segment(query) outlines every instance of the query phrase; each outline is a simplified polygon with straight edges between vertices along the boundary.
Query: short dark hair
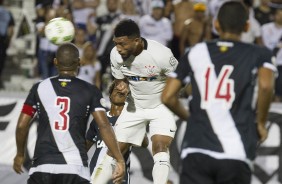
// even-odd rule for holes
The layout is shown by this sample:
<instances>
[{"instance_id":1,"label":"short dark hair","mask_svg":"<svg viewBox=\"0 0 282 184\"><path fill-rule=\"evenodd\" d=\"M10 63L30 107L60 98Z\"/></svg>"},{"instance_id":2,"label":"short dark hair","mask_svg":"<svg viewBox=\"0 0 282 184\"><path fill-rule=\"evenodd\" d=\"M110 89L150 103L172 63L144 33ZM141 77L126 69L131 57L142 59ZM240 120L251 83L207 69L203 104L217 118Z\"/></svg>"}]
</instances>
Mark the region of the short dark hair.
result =
<instances>
[{"instance_id":1,"label":"short dark hair","mask_svg":"<svg viewBox=\"0 0 282 184\"><path fill-rule=\"evenodd\" d=\"M114 32L114 36L116 37L120 37L124 36L131 37L131 38L140 37L140 30L137 24L137 23L130 19L125 19L121 21L116 25Z\"/></svg>"},{"instance_id":2,"label":"short dark hair","mask_svg":"<svg viewBox=\"0 0 282 184\"><path fill-rule=\"evenodd\" d=\"M221 29L224 32L228 32L237 34L241 34L244 30L246 23L247 22L249 17L249 13L247 8L242 2L238 1L231 1L224 3L220 8L217 17L217 18L219 22Z\"/></svg>"},{"instance_id":3,"label":"short dark hair","mask_svg":"<svg viewBox=\"0 0 282 184\"><path fill-rule=\"evenodd\" d=\"M116 84L114 80L109 87L108 90L109 95L110 97L114 89Z\"/></svg>"},{"instance_id":4,"label":"short dark hair","mask_svg":"<svg viewBox=\"0 0 282 184\"><path fill-rule=\"evenodd\" d=\"M64 70L73 70L77 68L79 63L79 52L77 48L74 44L70 43L66 43L61 45L60 45L56 53L56 58L58 62L58 65L59 69Z\"/></svg>"}]
</instances>

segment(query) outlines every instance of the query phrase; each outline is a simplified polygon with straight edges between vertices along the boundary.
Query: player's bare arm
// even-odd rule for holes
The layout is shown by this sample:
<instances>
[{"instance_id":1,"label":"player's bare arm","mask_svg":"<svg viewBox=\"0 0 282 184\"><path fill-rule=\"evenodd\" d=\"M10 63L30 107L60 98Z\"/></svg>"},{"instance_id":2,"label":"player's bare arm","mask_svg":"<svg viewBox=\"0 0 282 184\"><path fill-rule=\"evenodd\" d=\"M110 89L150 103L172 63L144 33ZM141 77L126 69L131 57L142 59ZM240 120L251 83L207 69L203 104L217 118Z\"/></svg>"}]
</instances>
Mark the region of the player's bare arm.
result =
<instances>
[{"instance_id":1,"label":"player's bare arm","mask_svg":"<svg viewBox=\"0 0 282 184\"><path fill-rule=\"evenodd\" d=\"M162 103L166 105L169 109L182 119L186 121L189 115L188 112L184 107L179 100L178 95L179 92L182 86L181 81L177 80L179 79L171 78L169 77L166 82L166 85L164 89L161 97Z\"/></svg>"},{"instance_id":2,"label":"player's bare arm","mask_svg":"<svg viewBox=\"0 0 282 184\"><path fill-rule=\"evenodd\" d=\"M17 149L17 153L14 159L14 161L13 168L15 172L19 174L23 173L22 164L23 166L24 158L25 148L27 140L29 130L29 126L32 118L31 116L24 113L21 113L19 118L18 121L16 129L16 139Z\"/></svg>"},{"instance_id":3,"label":"player's bare arm","mask_svg":"<svg viewBox=\"0 0 282 184\"><path fill-rule=\"evenodd\" d=\"M271 101L272 101L273 92L274 88L274 75L272 70L263 67L259 69L258 74L258 83L259 87L258 91L257 118L257 127L260 138L260 141L263 142L267 137L267 130L265 126L267 120L267 116Z\"/></svg>"},{"instance_id":4,"label":"player's bare arm","mask_svg":"<svg viewBox=\"0 0 282 184\"><path fill-rule=\"evenodd\" d=\"M125 171L125 165L123 157L121 153L116 139L115 134L112 128L104 111L95 111L97 112L93 112L92 114L98 125L100 132L102 138L106 145L109 149L113 156L116 160L117 161L115 170L113 174L113 179L114 183L119 183L123 179Z\"/></svg>"}]
</instances>

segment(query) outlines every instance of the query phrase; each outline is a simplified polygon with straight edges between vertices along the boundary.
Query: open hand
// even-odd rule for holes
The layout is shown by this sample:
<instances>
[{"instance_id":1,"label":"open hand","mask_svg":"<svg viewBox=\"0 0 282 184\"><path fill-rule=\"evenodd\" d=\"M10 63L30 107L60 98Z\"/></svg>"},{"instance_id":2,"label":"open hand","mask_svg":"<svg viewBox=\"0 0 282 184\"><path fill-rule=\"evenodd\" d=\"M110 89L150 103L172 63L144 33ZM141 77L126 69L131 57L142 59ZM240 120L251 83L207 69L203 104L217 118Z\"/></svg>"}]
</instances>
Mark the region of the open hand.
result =
<instances>
[{"instance_id":1,"label":"open hand","mask_svg":"<svg viewBox=\"0 0 282 184\"><path fill-rule=\"evenodd\" d=\"M125 165L124 161L117 161L115 168L115 169L112 176L113 180L113 183L116 184L121 184L124 178L125 170Z\"/></svg>"}]
</instances>

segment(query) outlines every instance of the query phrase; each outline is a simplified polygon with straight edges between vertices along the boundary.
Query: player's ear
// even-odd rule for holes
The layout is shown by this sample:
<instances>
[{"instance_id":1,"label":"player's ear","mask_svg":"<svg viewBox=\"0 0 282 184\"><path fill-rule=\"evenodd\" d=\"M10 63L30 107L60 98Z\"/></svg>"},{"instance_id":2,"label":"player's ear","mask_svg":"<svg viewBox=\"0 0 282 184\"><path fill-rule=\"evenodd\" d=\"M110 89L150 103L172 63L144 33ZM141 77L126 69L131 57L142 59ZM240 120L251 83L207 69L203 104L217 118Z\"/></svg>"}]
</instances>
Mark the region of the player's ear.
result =
<instances>
[{"instance_id":1,"label":"player's ear","mask_svg":"<svg viewBox=\"0 0 282 184\"><path fill-rule=\"evenodd\" d=\"M216 19L214 22L214 24L215 28L218 33L221 32L221 28L218 20Z\"/></svg>"},{"instance_id":2,"label":"player's ear","mask_svg":"<svg viewBox=\"0 0 282 184\"><path fill-rule=\"evenodd\" d=\"M56 58L54 58L53 62L56 67L58 66L58 62Z\"/></svg>"},{"instance_id":3,"label":"player's ear","mask_svg":"<svg viewBox=\"0 0 282 184\"><path fill-rule=\"evenodd\" d=\"M82 59L78 58L78 67L82 66L81 65L81 60Z\"/></svg>"},{"instance_id":4,"label":"player's ear","mask_svg":"<svg viewBox=\"0 0 282 184\"><path fill-rule=\"evenodd\" d=\"M249 32L248 31L250 27L250 24L249 19L246 23L243 31L245 32Z\"/></svg>"}]
</instances>

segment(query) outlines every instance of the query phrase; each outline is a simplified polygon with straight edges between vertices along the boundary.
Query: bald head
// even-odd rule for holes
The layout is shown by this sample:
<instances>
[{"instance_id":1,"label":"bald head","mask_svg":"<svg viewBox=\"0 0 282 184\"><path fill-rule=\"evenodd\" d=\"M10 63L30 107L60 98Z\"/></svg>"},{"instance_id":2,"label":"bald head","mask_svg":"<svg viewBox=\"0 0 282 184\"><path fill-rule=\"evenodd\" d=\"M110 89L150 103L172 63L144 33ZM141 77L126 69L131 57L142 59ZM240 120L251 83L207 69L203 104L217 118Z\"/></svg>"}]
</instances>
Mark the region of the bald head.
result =
<instances>
[{"instance_id":1,"label":"bald head","mask_svg":"<svg viewBox=\"0 0 282 184\"><path fill-rule=\"evenodd\" d=\"M77 48L74 44L70 43L66 43L61 45L60 45L58 49L56 54L57 64L59 70L66 70L68 71L72 70L76 70L79 65L79 52Z\"/></svg>"}]
</instances>

